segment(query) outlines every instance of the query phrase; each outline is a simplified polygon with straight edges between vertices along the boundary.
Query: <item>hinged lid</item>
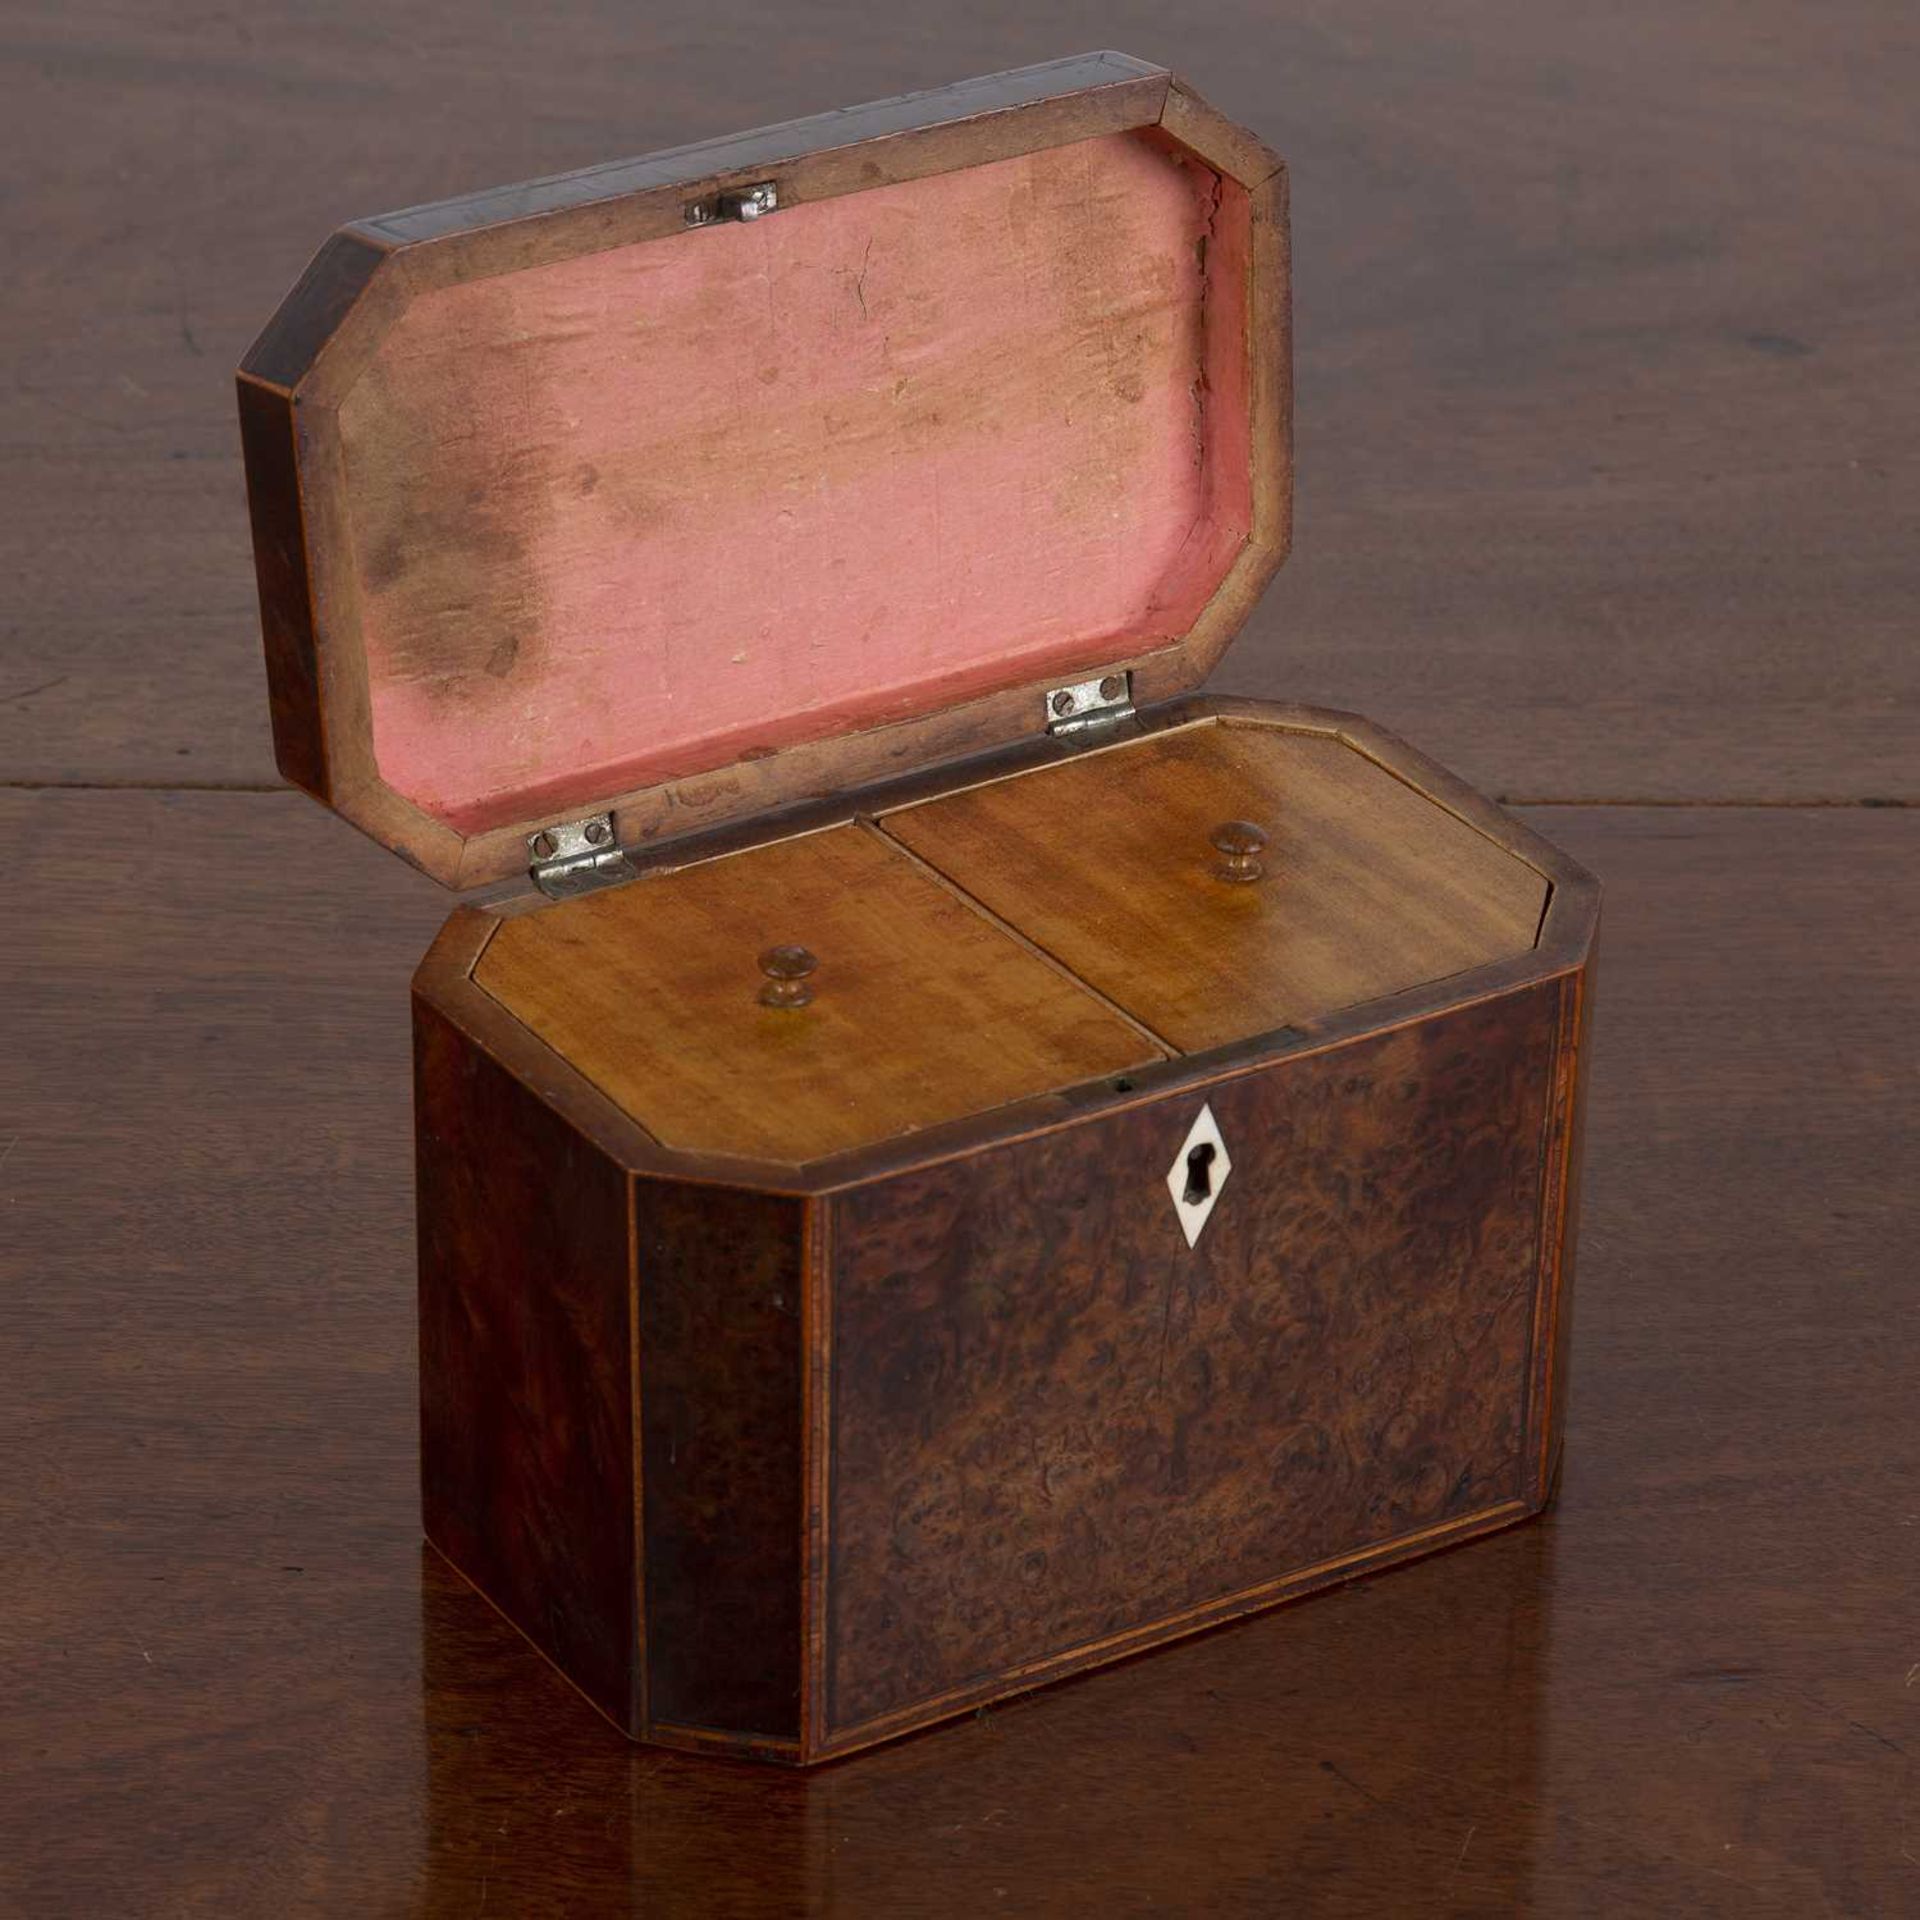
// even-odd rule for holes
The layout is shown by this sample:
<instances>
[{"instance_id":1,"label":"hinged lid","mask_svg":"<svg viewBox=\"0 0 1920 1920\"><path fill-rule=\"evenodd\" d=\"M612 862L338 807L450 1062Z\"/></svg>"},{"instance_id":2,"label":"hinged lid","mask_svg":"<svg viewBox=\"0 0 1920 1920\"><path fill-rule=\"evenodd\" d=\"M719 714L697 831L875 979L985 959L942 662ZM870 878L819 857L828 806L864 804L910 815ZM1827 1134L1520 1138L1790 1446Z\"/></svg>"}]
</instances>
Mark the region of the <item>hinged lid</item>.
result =
<instances>
[{"instance_id":1,"label":"hinged lid","mask_svg":"<svg viewBox=\"0 0 1920 1920\"><path fill-rule=\"evenodd\" d=\"M1181 693L1202 679L1285 554L1290 486L1284 177L1277 158L1156 67L1098 54L348 226L324 247L241 367L240 400L278 759L287 776L446 883L473 886L543 865L529 843L607 823L609 838L577 847L578 876L605 875L630 847Z\"/></svg>"}]
</instances>

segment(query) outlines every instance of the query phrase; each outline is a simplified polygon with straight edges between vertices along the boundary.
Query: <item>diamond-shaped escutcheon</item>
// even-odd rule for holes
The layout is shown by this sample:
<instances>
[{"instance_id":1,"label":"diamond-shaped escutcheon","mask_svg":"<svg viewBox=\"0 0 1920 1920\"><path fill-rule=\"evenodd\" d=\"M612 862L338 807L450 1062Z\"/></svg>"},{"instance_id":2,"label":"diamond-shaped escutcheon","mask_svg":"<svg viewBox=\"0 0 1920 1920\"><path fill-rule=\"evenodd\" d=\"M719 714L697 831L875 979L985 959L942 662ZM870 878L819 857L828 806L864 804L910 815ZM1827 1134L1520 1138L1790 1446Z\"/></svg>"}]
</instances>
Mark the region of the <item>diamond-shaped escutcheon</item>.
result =
<instances>
[{"instance_id":1,"label":"diamond-shaped escutcheon","mask_svg":"<svg viewBox=\"0 0 1920 1920\"><path fill-rule=\"evenodd\" d=\"M1187 1135L1167 1175L1167 1183L1188 1247L1195 1246L1231 1171L1231 1160L1211 1106L1203 1106Z\"/></svg>"}]
</instances>

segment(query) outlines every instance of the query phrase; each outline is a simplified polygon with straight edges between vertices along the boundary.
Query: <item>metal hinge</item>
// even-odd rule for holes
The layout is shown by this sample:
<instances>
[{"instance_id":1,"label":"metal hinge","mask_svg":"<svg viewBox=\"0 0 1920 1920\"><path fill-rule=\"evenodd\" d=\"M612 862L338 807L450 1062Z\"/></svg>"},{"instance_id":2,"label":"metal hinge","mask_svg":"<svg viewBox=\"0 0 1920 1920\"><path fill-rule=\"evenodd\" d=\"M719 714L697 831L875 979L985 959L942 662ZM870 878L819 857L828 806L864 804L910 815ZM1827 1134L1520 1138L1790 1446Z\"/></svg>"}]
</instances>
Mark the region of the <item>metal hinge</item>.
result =
<instances>
[{"instance_id":1,"label":"metal hinge","mask_svg":"<svg viewBox=\"0 0 1920 1920\"><path fill-rule=\"evenodd\" d=\"M547 827L527 837L531 877L542 892L553 899L569 898L635 877L635 870L617 842L611 813Z\"/></svg>"},{"instance_id":2,"label":"metal hinge","mask_svg":"<svg viewBox=\"0 0 1920 1920\"><path fill-rule=\"evenodd\" d=\"M772 182L764 182L723 192L706 199L687 203L684 212L685 224L690 228L731 221L750 222L776 210L779 204L776 185Z\"/></svg>"},{"instance_id":3,"label":"metal hinge","mask_svg":"<svg viewBox=\"0 0 1920 1920\"><path fill-rule=\"evenodd\" d=\"M1110 725L1134 716L1131 672L1123 672L1053 690L1046 694L1047 732L1053 735L1072 734Z\"/></svg>"}]
</instances>

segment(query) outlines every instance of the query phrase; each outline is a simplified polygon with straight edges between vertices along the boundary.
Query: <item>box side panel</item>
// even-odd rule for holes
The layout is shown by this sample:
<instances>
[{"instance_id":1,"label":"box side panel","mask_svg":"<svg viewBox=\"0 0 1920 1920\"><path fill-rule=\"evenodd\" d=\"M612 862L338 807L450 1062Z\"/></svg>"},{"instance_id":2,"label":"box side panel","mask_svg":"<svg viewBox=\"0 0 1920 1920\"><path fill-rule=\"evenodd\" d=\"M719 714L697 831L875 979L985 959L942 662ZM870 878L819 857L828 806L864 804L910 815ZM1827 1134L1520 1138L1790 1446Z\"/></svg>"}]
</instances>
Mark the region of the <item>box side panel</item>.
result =
<instances>
[{"instance_id":1,"label":"box side panel","mask_svg":"<svg viewBox=\"0 0 1920 1920\"><path fill-rule=\"evenodd\" d=\"M450 1022L415 996L423 1506L427 1537L602 1711L633 1732L638 1623L633 1486L634 1454L629 1325L631 1266L627 1176Z\"/></svg>"},{"instance_id":2,"label":"box side panel","mask_svg":"<svg viewBox=\"0 0 1920 1920\"><path fill-rule=\"evenodd\" d=\"M1526 1498L1537 1509L1551 1499L1558 1471L1565 1421L1568 1356L1593 997L1594 962L1590 951L1587 962L1560 982L1552 1104L1544 1169L1539 1284L1529 1429L1529 1470Z\"/></svg>"},{"instance_id":3,"label":"box side panel","mask_svg":"<svg viewBox=\"0 0 1920 1920\"><path fill-rule=\"evenodd\" d=\"M757 1745L800 1740L804 1492L802 1312L804 1202L787 1197L639 1179L635 1189L648 1723L663 1738L702 1729Z\"/></svg>"},{"instance_id":4,"label":"box side panel","mask_svg":"<svg viewBox=\"0 0 1920 1920\"><path fill-rule=\"evenodd\" d=\"M1526 1512L1529 1416L1544 1180L1562 985L1552 980L1234 1079L847 1193L837 1201L833 1236L826 1696L829 1748L845 1748L1352 1572L1506 1522ZM1196 1246L1188 1248L1167 1180L1205 1103L1218 1121L1228 1168Z\"/></svg>"}]
</instances>

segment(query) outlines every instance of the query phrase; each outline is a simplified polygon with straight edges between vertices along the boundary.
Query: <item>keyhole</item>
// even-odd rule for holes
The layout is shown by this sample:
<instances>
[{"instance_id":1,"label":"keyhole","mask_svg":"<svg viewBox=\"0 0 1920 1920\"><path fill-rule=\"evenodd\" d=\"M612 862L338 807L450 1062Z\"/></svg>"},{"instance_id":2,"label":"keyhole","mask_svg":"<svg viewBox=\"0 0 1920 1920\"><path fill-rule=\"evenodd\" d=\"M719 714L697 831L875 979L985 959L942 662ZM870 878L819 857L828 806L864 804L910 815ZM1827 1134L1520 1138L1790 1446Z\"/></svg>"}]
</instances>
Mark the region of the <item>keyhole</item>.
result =
<instances>
[{"instance_id":1,"label":"keyhole","mask_svg":"<svg viewBox=\"0 0 1920 1920\"><path fill-rule=\"evenodd\" d=\"M1183 1198L1186 1205L1200 1204L1210 1197L1212 1190L1212 1165L1217 1153L1217 1146L1211 1142L1203 1142L1194 1146L1187 1155L1187 1182Z\"/></svg>"}]
</instances>

